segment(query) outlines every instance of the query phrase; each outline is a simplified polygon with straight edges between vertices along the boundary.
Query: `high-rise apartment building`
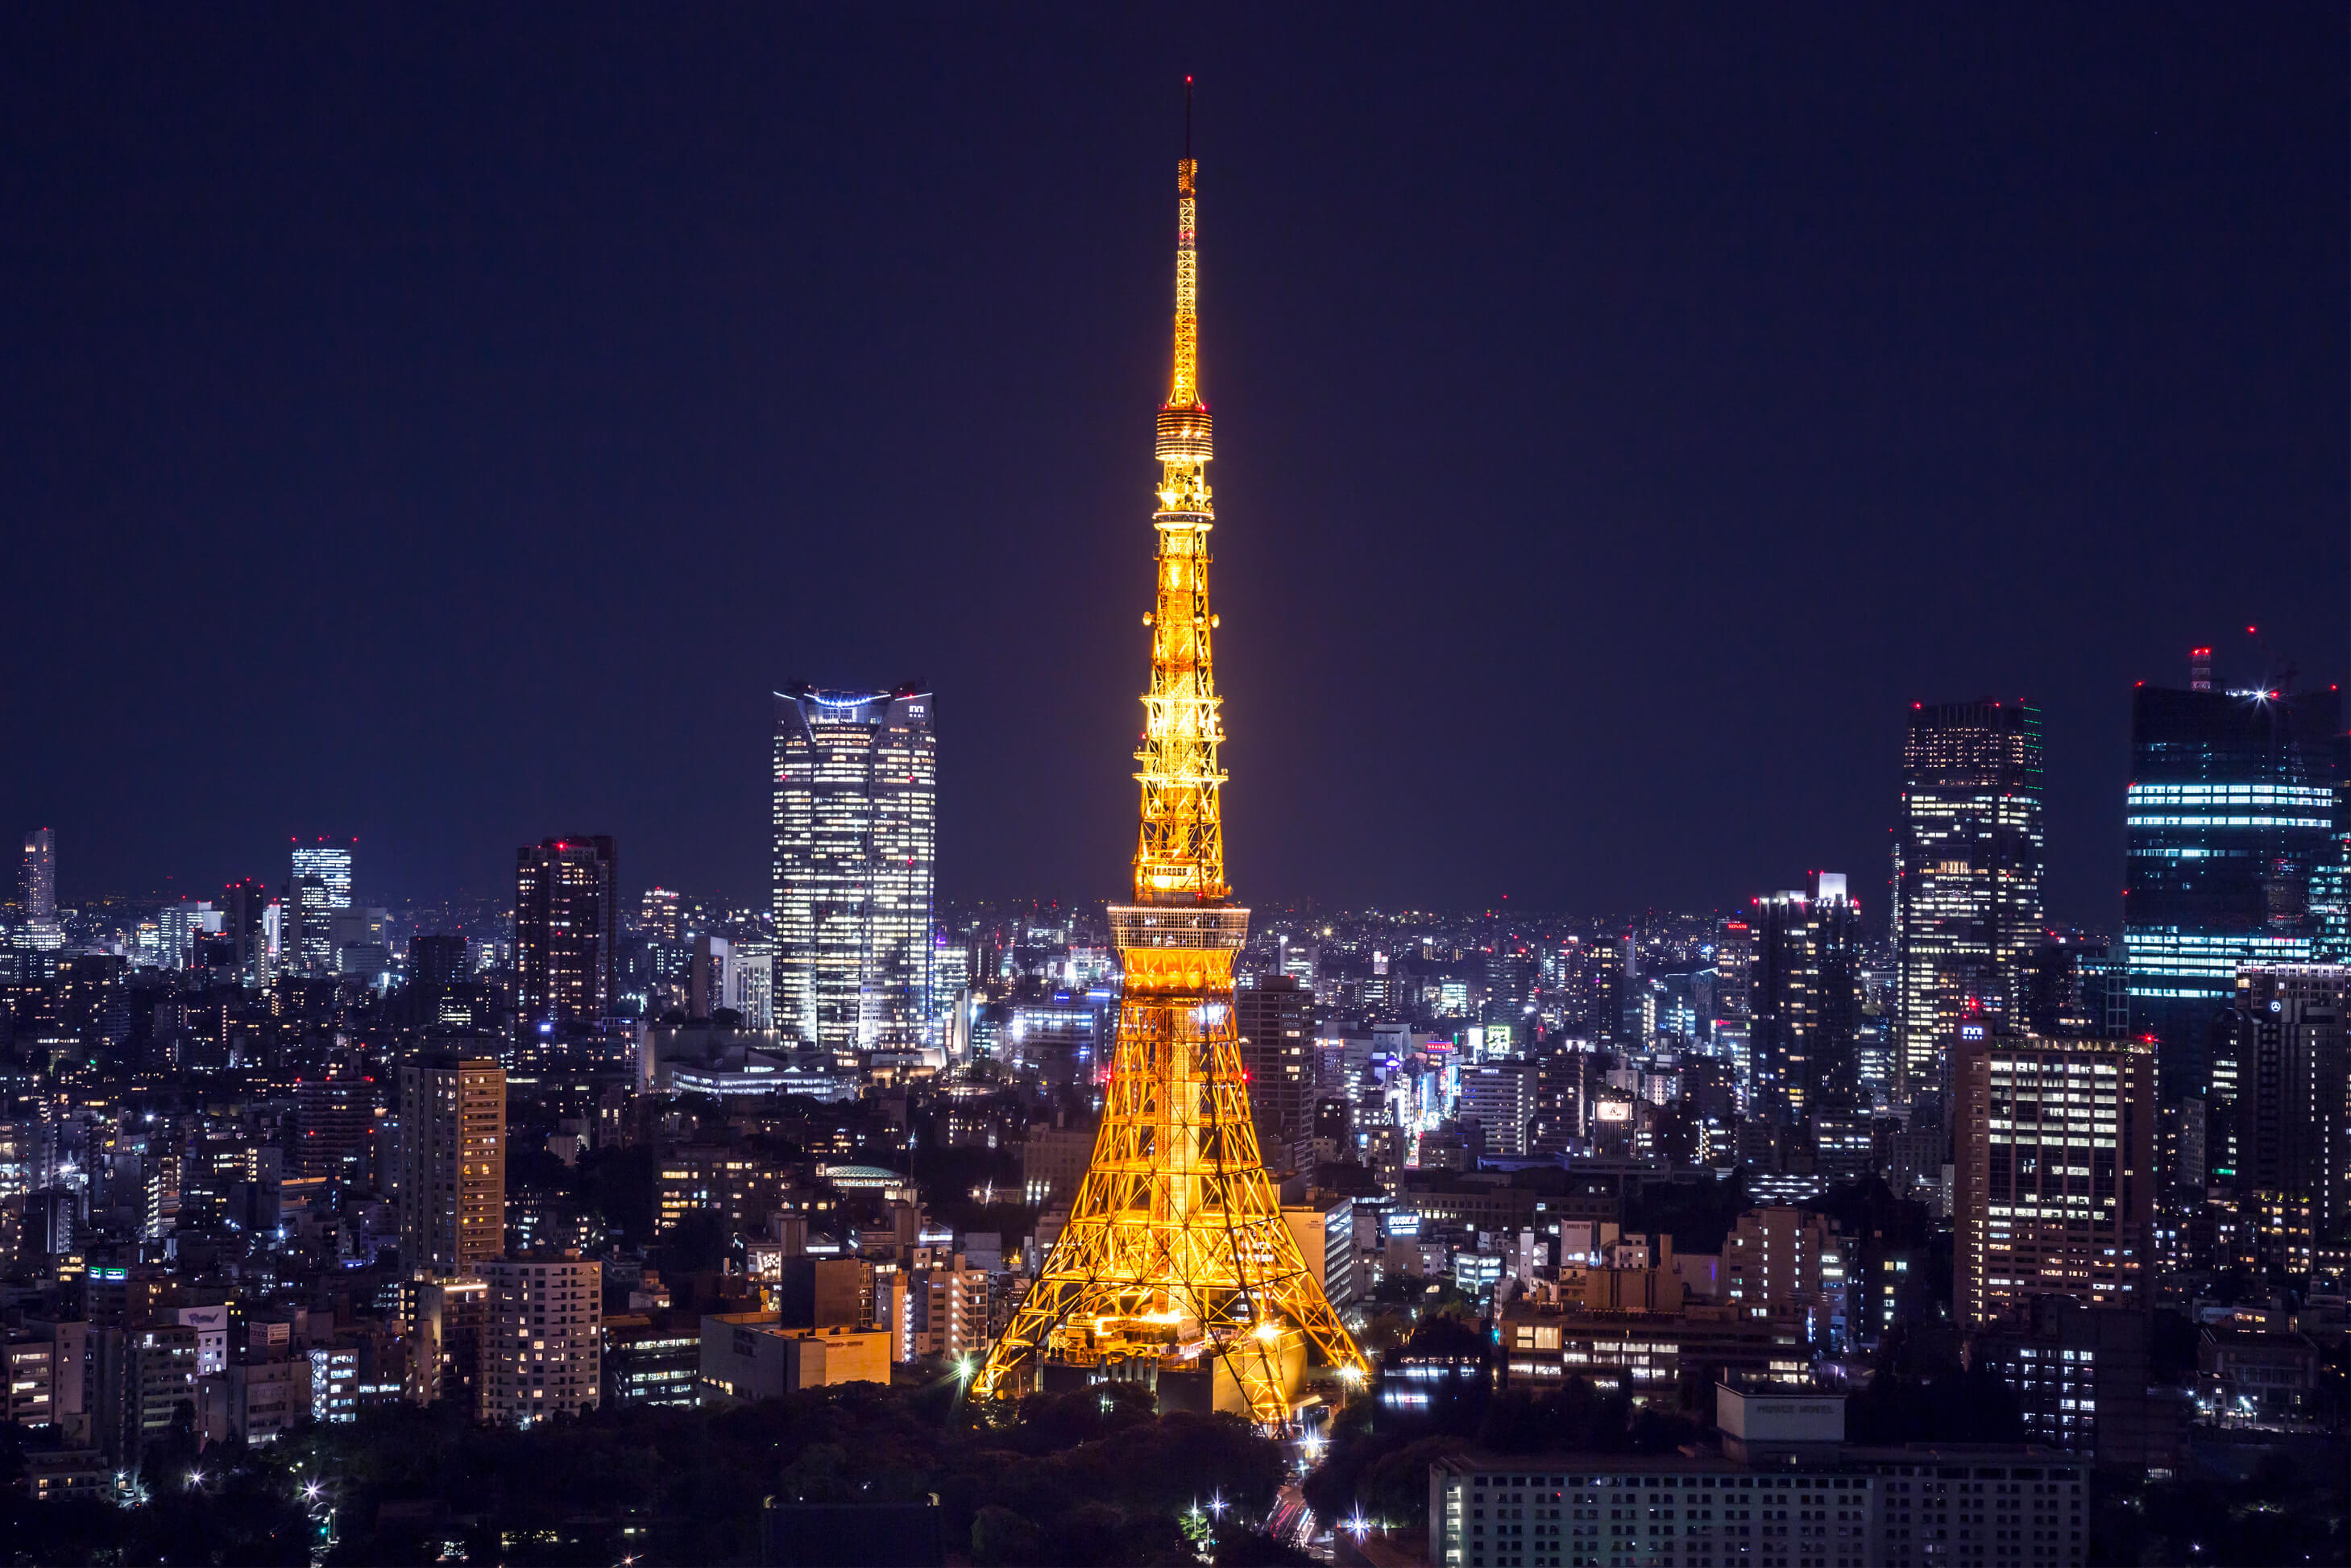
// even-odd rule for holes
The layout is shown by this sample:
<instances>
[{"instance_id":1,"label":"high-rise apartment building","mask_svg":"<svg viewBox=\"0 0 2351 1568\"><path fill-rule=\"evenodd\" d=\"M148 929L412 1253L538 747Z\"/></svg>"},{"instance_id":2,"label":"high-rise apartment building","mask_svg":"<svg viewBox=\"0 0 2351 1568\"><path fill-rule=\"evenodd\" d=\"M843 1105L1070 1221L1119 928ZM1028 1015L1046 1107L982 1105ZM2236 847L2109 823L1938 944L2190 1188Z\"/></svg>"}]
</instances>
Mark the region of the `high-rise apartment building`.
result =
<instances>
[{"instance_id":1,"label":"high-rise apartment building","mask_svg":"<svg viewBox=\"0 0 2351 1568\"><path fill-rule=\"evenodd\" d=\"M486 1260L479 1271L489 1288L489 1317L481 1415L493 1424L525 1425L551 1416L575 1415L597 1406L601 1398L601 1264L570 1252L527 1253Z\"/></svg>"},{"instance_id":2,"label":"high-rise apartment building","mask_svg":"<svg viewBox=\"0 0 2351 1568\"><path fill-rule=\"evenodd\" d=\"M1747 1093L1751 1111L1782 1121L1800 1122L1829 1096L1852 1093L1857 1087L1856 1040L1859 1023L1860 911L1840 873L1819 873L1810 894L1789 891L1752 900L1748 922L1750 959L1745 985L1750 1030Z\"/></svg>"},{"instance_id":3,"label":"high-rise apartment building","mask_svg":"<svg viewBox=\"0 0 2351 1568\"><path fill-rule=\"evenodd\" d=\"M497 1061L437 1056L401 1066L399 1205L402 1267L410 1277L470 1275L505 1252L506 1073Z\"/></svg>"},{"instance_id":4,"label":"high-rise apartment building","mask_svg":"<svg viewBox=\"0 0 2351 1568\"><path fill-rule=\"evenodd\" d=\"M618 917L615 841L610 836L586 835L547 840L517 850L516 890L516 1033L565 1035L588 1031L613 1011L618 982Z\"/></svg>"},{"instance_id":5,"label":"high-rise apartment building","mask_svg":"<svg viewBox=\"0 0 2351 1568\"><path fill-rule=\"evenodd\" d=\"M777 695L773 810L776 940L773 981L776 1024L807 1043L840 1050L922 1043L934 1019L931 974L935 836L935 746L932 696L910 685L884 693L831 691L797 685Z\"/></svg>"},{"instance_id":6,"label":"high-rise apartment building","mask_svg":"<svg viewBox=\"0 0 2351 1568\"><path fill-rule=\"evenodd\" d=\"M2164 1100L2202 1097L2210 1086L2210 1049L2216 1023L2231 1003L2239 966L2306 963L2315 956L2319 929L2310 909L2312 881L2336 855L2335 789L2341 706L2337 693L2196 689L2141 686L2134 693L2132 779L2128 788L2125 929L2132 1032L2156 1039Z\"/></svg>"},{"instance_id":7,"label":"high-rise apartment building","mask_svg":"<svg viewBox=\"0 0 2351 1568\"><path fill-rule=\"evenodd\" d=\"M1963 1327L1979 1327L2009 1315L2040 1295L2065 1296L2089 1306L2143 1306L2150 1301L2150 1243L2157 1179L2155 1053L2143 1042L2003 1035L1981 1022L1962 1024L1954 1059L1955 1315Z\"/></svg>"},{"instance_id":8,"label":"high-rise apartment building","mask_svg":"<svg viewBox=\"0 0 2351 1568\"><path fill-rule=\"evenodd\" d=\"M2236 1254L2252 1267L2293 1277L2307 1275L2315 1262L2314 1248L2351 1207L2351 1075L2346 1070L2346 1012L2351 1012L2351 967L2334 965L2284 965L2241 968L2236 977L2236 1003L2215 1056L2212 1088L2214 1182L2231 1190L2236 1214Z\"/></svg>"},{"instance_id":9,"label":"high-rise apartment building","mask_svg":"<svg viewBox=\"0 0 2351 1568\"><path fill-rule=\"evenodd\" d=\"M1898 1090L1909 1094L1938 1086L1937 1054L1949 1051L1961 1016L1986 1011L2014 1013L2022 989L2027 961L2042 936L2043 754L2040 710L2029 703L1986 701L1913 706L1905 746L1902 818L1895 851L1893 929L1896 950L1894 1069Z\"/></svg>"},{"instance_id":10,"label":"high-rise apartment building","mask_svg":"<svg viewBox=\"0 0 2351 1568\"><path fill-rule=\"evenodd\" d=\"M1312 1170L1313 1118L1316 1086L1311 989L1291 976L1263 977L1255 988L1236 990L1233 1002L1241 1062L1249 1082L1249 1104L1260 1151L1270 1171L1290 1173Z\"/></svg>"}]
</instances>

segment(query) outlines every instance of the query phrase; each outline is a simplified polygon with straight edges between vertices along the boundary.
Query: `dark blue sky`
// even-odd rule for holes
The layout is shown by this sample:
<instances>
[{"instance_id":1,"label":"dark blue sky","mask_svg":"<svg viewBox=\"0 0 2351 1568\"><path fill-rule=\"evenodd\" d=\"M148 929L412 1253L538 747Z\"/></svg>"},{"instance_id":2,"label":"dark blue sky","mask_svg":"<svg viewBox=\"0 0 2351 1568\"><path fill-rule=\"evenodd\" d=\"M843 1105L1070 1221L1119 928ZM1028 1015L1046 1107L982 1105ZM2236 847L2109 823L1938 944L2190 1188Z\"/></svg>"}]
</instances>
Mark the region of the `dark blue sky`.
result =
<instances>
[{"instance_id":1,"label":"dark blue sky","mask_svg":"<svg viewBox=\"0 0 2351 1568\"><path fill-rule=\"evenodd\" d=\"M478 9L14 7L0 18L0 506L7 579L0 827L56 826L65 896L282 874L288 834L357 832L362 890L394 897L505 886L515 844L560 831L616 833L624 878L765 897L768 690L785 681L932 684L943 722L943 892L957 897L1113 893L1130 852L1151 507L1150 413L1163 391L1182 74L1199 77L1205 382L1218 416L1218 563L1233 875L1243 898L1576 908L1717 904L1839 867L1879 906L1908 703L2025 695L2046 707L2052 913L2093 923L2115 916L2131 682L2180 680L2191 642L2219 643L2224 678L2259 675L2245 622L2320 683L2342 678L2346 637L2346 32L2339 7L2029 6L1458 14L1458 7Z\"/></svg>"}]
</instances>

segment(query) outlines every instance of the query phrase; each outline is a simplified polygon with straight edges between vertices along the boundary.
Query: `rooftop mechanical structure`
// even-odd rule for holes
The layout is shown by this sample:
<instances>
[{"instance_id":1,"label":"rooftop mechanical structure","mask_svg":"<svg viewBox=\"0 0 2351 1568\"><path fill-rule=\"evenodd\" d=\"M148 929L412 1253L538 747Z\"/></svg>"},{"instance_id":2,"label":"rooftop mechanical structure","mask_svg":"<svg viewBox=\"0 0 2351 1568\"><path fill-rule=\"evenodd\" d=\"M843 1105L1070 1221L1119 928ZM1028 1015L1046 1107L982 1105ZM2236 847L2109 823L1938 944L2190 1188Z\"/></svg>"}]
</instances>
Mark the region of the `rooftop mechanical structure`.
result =
<instances>
[{"instance_id":1,"label":"rooftop mechanical structure","mask_svg":"<svg viewBox=\"0 0 2351 1568\"><path fill-rule=\"evenodd\" d=\"M1196 162L1190 157L1188 78L1186 157L1177 163L1178 224L1173 364L1168 398L1157 413L1156 584L1144 743L1136 754L1141 805L1133 903L1108 910L1124 976L1123 1002L1098 1139L1065 1228L977 1381L980 1397L1012 1398L1061 1375L1149 1382L1165 1398L1179 1385L1266 1427L1287 1425L1316 1377L1361 1380L1367 1368L1284 1219L1253 1128L1232 1007L1234 959L1246 936L1249 911L1231 903L1220 828L1221 726L1213 674L1208 587L1212 418L1200 394L1196 344Z\"/></svg>"}]
</instances>

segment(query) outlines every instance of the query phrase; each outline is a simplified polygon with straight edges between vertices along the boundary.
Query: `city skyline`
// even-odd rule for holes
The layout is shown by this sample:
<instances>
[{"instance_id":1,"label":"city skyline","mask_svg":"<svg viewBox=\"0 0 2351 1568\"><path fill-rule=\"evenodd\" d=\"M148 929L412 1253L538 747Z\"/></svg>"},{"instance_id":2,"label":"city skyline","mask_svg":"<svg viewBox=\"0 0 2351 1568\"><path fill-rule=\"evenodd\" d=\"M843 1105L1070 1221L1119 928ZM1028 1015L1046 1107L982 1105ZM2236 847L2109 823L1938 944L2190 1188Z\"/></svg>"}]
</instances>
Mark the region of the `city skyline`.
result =
<instances>
[{"instance_id":1,"label":"city skyline","mask_svg":"<svg viewBox=\"0 0 2351 1568\"><path fill-rule=\"evenodd\" d=\"M1427 1568L2050 1568L2342 1561L2351 1500L2351 713L2343 699L2351 329L2351 16L1187 12L1181 22L868 13L382 12L0 17L8 210L0 491L18 590L0 673L18 746L0 789L23 849L0 909L0 1531L24 1561L880 1564L1375 1563Z\"/></svg>"},{"instance_id":2,"label":"city skyline","mask_svg":"<svg viewBox=\"0 0 2351 1568\"><path fill-rule=\"evenodd\" d=\"M131 68L175 84L231 41L193 17L166 46L16 17L8 58L54 61L16 99L68 131L97 101L149 135L66 135L11 176L27 220L11 309L31 368L0 413L26 466L1 482L32 573L94 584L141 622L213 601L228 616L208 658L141 664L137 691L104 660L64 659L66 595L34 596L5 655L19 725L54 737L0 787L5 821L56 826L68 893L219 887L292 831L359 833L382 894L496 893L510 846L581 823L622 838L648 876L749 898L763 885L762 703L780 679L932 681L951 706L939 879L946 896L1095 896L1124 829L1101 804L1132 694L1089 658L1124 613L1085 588L1114 571L1123 386L1148 362L1140 97L1194 68L1220 106L1209 137L1249 167L1222 221L1238 260L1202 351L1253 434L1225 459L1253 498L1224 540L1245 585L1224 609L1233 653L1285 679L1228 716L1245 753L1228 825L1264 897L1457 907L1726 907L1803 865L1842 865L1875 920L1907 705L2027 698L2045 716L2049 915L2113 925L2131 683L2174 684L2187 647L2217 644L2226 685L2266 676L2246 623L2318 686L2341 675L2342 438L2339 154L2338 19L2262 16L2043 34L2001 50L1911 17L1847 27L1806 78L1831 83L1818 124L1771 111L1792 44L1754 22L1691 54L1642 25L1563 20L1425 37L1414 73L1290 19L1205 26L1184 63L1111 18L1027 54L958 25L791 95L755 89L779 65L758 37L713 37L681 67L723 84L679 123L609 126L582 80L662 97L671 67L500 20L461 40L392 25L382 47L431 74L445 43L510 45L529 86L512 113L447 84L465 140L513 160L456 161L396 102L381 141L277 84L331 79L371 102L377 67L327 62L292 35L248 121L193 84L193 152L162 96L69 90ZM1526 716L1433 762L1356 747L1500 680ZM1598 73L1567 98L1473 89L1473 67L1562 51ZM176 235L172 192L235 218L252 267L228 267ZM1353 848L1417 817L1518 828L1400 845L1374 877ZM71 379L136 350L185 431L105 379ZM380 213L432 232L466 226L482 251L391 247ZM590 672L520 711L517 682L543 656ZM1935 92L1900 93L1896 62L1944 55L1967 65ZM2076 82L2080 115L2056 118L2012 54ZM1386 209L1395 250L1356 266L1363 214ZM302 658L243 632L294 605ZM1391 447L1351 412L1375 402L1418 438ZM1688 93L1681 142L1640 133ZM816 582L780 612L761 584ZM582 592L626 611L566 622ZM221 787L174 787L193 757ZM1987 570L1945 572L1961 539ZM949 385L990 388L936 416Z\"/></svg>"}]
</instances>

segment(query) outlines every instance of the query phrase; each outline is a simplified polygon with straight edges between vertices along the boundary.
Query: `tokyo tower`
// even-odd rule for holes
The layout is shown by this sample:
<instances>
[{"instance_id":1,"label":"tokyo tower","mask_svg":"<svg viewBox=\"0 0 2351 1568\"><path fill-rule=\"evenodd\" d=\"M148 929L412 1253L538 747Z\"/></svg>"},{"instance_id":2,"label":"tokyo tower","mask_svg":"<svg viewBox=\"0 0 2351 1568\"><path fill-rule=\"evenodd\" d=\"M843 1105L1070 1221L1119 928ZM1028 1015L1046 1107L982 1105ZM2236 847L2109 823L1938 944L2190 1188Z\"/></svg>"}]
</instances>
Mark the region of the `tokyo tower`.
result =
<instances>
[{"instance_id":1,"label":"tokyo tower","mask_svg":"<svg viewBox=\"0 0 2351 1568\"><path fill-rule=\"evenodd\" d=\"M1212 422L1197 377L1196 162L1190 156L1187 78L1186 155L1177 165L1178 219L1173 364L1169 395L1157 413L1156 606L1142 619L1151 632L1151 674L1137 778L1142 797L1133 903L1108 910L1123 974L1123 999L1101 1130L1066 1226L977 1381L980 1397L1016 1397L1036 1386L1044 1364L1147 1382L1164 1394L1187 1373L1216 1405L1270 1427L1291 1420L1301 1391L1317 1371L1355 1382L1366 1367L1284 1220L1252 1126L1232 1007L1234 960L1246 937L1249 910L1230 903L1220 823L1219 703L1213 680L1208 588Z\"/></svg>"}]
</instances>

